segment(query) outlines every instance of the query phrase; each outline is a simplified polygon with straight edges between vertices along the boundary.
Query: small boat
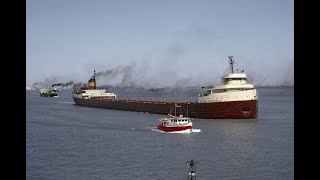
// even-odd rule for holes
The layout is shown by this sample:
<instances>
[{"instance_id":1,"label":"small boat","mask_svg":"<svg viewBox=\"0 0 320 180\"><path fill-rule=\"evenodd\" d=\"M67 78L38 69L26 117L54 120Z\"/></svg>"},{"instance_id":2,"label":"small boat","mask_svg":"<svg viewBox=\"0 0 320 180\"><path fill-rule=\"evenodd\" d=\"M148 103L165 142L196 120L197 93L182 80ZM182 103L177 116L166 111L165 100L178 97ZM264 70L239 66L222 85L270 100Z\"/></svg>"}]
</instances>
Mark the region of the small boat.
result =
<instances>
[{"instance_id":1,"label":"small boat","mask_svg":"<svg viewBox=\"0 0 320 180\"><path fill-rule=\"evenodd\" d=\"M57 89L55 88L43 88L41 89L40 90L40 96L43 97L55 97L59 96L57 94Z\"/></svg>"},{"instance_id":2,"label":"small boat","mask_svg":"<svg viewBox=\"0 0 320 180\"><path fill-rule=\"evenodd\" d=\"M187 130L191 130L193 125L193 123L189 117L186 117L182 115L177 116L176 113L176 108L182 106L178 106L175 102L175 115L167 114L170 116L168 117L164 117L159 119L159 121L157 125L157 129L162 130L160 131L170 132Z\"/></svg>"}]
</instances>

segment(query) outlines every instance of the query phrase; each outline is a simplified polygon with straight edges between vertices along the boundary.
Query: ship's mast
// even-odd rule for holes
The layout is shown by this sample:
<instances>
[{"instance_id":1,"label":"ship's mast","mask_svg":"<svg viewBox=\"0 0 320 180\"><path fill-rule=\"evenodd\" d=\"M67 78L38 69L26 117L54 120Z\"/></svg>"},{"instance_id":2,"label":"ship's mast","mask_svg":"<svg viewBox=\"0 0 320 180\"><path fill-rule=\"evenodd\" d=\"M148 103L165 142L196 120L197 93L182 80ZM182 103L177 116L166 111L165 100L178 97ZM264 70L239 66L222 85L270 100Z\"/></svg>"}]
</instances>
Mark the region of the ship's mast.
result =
<instances>
[{"instance_id":1,"label":"ship's mast","mask_svg":"<svg viewBox=\"0 0 320 180\"><path fill-rule=\"evenodd\" d=\"M188 116L188 104L189 104L191 103L187 103L187 118Z\"/></svg>"},{"instance_id":2,"label":"ship's mast","mask_svg":"<svg viewBox=\"0 0 320 180\"><path fill-rule=\"evenodd\" d=\"M231 70L232 75L233 73L233 65L234 63L233 56L228 56Z\"/></svg>"},{"instance_id":3,"label":"ship's mast","mask_svg":"<svg viewBox=\"0 0 320 180\"><path fill-rule=\"evenodd\" d=\"M177 87L176 86L174 92L175 99L175 103L174 107L175 105L174 110L175 110L174 115L176 118L176 113L177 103L176 90Z\"/></svg>"},{"instance_id":4,"label":"ship's mast","mask_svg":"<svg viewBox=\"0 0 320 180\"><path fill-rule=\"evenodd\" d=\"M175 112L174 116L176 117L176 111L177 105L175 101Z\"/></svg>"}]
</instances>

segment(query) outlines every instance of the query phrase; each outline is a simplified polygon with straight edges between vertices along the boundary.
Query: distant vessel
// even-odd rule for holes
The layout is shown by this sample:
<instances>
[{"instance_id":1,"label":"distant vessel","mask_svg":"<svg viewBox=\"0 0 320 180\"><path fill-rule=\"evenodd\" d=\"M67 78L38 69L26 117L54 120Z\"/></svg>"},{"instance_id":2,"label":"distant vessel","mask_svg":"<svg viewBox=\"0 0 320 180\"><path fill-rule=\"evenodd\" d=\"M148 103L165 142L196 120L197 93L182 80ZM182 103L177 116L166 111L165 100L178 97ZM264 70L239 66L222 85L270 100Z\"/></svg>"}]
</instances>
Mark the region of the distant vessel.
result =
<instances>
[{"instance_id":1,"label":"distant vessel","mask_svg":"<svg viewBox=\"0 0 320 180\"><path fill-rule=\"evenodd\" d=\"M148 91L163 91L165 89L163 88L152 88L148 89Z\"/></svg>"},{"instance_id":2,"label":"distant vessel","mask_svg":"<svg viewBox=\"0 0 320 180\"><path fill-rule=\"evenodd\" d=\"M43 97L53 97L57 96L57 89L55 88L48 87L40 89L40 96Z\"/></svg>"},{"instance_id":3,"label":"distant vessel","mask_svg":"<svg viewBox=\"0 0 320 180\"><path fill-rule=\"evenodd\" d=\"M253 85L247 82L247 76L243 71L234 73L233 66L234 63L233 56L229 56L229 61L231 72L221 77L221 85L214 87L202 87L202 91L199 95L198 100L194 101L165 101L143 100L124 98L118 98L115 93L109 92L105 89L97 89L95 81L95 71L92 78L89 80L88 87L82 87L82 89L74 89L73 94L73 99L77 105L84 106L102 108L122 110L144 112L160 114L167 114L175 103L179 104L184 109L188 109L188 117L210 119L256 119L258 112L258 96L257 91Z\"/></svg>"},{"instance_id":4,"label":"distant vessel","mask_svg":"<svg viewBox=\"0 0 320 180\"><path fill-rule=\"evenodd\" d=\"M27 85L26 86L26 91L29 91L33 89Z\"/></svg>"},{"instance_id":5,"label":"distant vessel","mask_svg":"<svg viewBox=\"0 0 320 180\"><path fill-rule=\"evenodd\" d=\"M175 104L174 107L174 115L169 114L168 113L169 117L160 119L157 125L157 129L168 132L178 131L189 130L187 129L191 130L193 125L193 123L189 117L185 117L182 115L177 116L176 113L177 106L178 107L182 107Z\"/></svg>"}]
</instances>

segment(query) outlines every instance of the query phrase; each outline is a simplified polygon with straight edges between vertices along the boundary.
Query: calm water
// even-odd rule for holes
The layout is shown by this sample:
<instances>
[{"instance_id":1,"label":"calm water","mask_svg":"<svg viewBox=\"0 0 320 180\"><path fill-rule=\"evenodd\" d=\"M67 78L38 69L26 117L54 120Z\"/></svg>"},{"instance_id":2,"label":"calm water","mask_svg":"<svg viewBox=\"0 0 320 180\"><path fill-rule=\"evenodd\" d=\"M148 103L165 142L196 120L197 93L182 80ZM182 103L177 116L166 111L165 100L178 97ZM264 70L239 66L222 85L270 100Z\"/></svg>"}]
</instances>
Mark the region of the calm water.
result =
<instances>
[{"instance_id":1,"label":"calm water","mask_svg":"<svg viewBox=\"0 0 320 180\"><path fill-rule=\"evenodd\" d=\"M28 180L39 179L62 179L89 180L93 179L114 180L130 179L149 180L185 180L187 176L187 166L186 162L192 159L198 162L196 176L198 180L255 179L279 179L290 180L294 179L294 88L283 87L285 88L259 88L259 118L254 120L216 120L194 119L194 128L198 132L186 133L162 133L154 129L157 122L162 115L75 106L71 96L71 90L59 91L59 97L52 98L40 97L38 92L26 92L26 174ZM128 90L117 90L118 96L133 97L139 98L145 96L152 99L165 99L170 97L166 91L146 91ZM179 99L188 99L195 100L199 92L198 88L182 91L176 90Z\"/></svg>"}]
</instances>

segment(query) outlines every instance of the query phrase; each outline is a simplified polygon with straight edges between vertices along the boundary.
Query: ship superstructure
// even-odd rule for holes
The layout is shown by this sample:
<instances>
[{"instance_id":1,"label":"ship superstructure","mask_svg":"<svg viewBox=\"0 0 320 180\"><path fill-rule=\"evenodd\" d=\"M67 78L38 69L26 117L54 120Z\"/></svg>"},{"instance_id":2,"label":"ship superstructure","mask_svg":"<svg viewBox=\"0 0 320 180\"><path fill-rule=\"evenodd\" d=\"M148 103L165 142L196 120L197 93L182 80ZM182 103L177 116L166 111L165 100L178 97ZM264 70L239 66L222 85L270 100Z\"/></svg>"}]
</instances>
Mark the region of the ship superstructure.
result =
<instances>
[{"instance_id":1,"label":"ship superstructure","mask_svg":"<svg viewBox=\"0 0 320 180\"><path fill-rule=\"evenodd\" d=\"M94 70L94 74L93 76L88 82L88 86L76 87L75 88L73 92L73 98L87 99L102 98L117 98L117 96L116 94L112 92L108 92L108 90L104 89L99 89L96 87L95 72Z\"/></svg>"},{"instance_id":2,"label":"ship superstructure","mask_svg":"<svg viewBox=\"0 0 320 180\"><path fill-rule=\"evenodd\" d=\"M233 69L234 59L233 61L233 56L229 56L229 61L230 65L231 73L225 75L221 77L221 85L220 85L213 87L203 87L204 91L200 94L198 99L198 103L223 102L240 101L246 101L257 100L257 91L254 86L254 85L247 82L248 77L247 76L244 72L244 71L234 73Z\"/></svg>"}]
</instances>

